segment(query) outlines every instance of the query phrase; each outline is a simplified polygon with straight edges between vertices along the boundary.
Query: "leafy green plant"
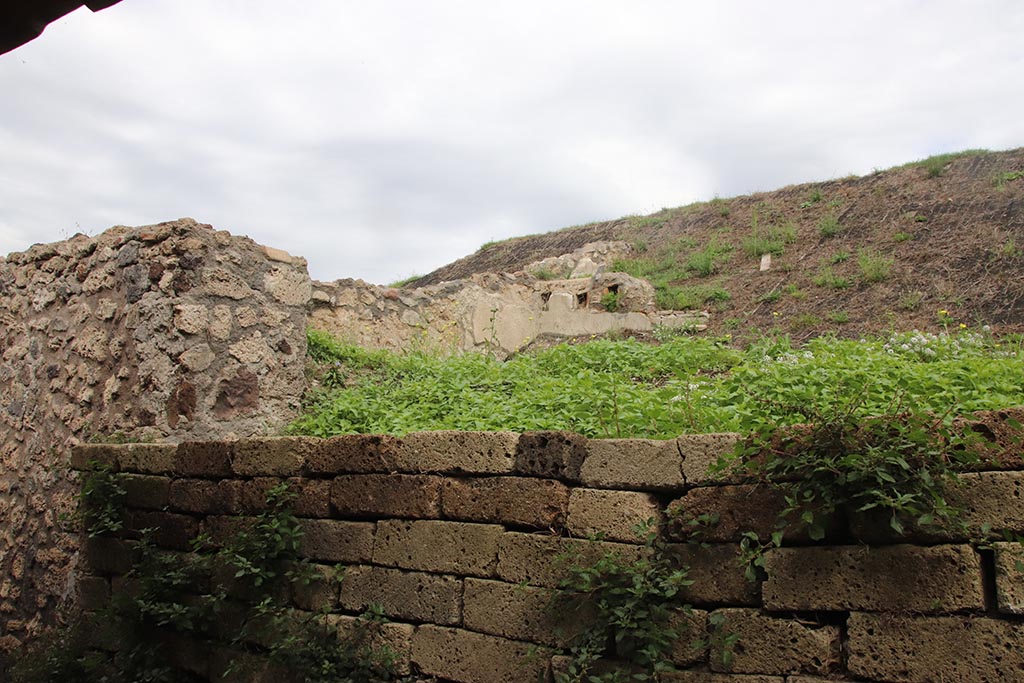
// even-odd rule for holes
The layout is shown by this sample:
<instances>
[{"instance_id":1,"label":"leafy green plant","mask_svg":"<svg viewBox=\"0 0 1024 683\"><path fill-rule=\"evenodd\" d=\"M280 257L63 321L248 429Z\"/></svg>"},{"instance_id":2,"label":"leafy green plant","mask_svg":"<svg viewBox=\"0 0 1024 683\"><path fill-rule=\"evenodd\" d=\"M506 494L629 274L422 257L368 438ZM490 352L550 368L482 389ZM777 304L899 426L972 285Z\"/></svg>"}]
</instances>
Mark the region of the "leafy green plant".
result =
<instances>
[{"instance_id":1,"label":"leafy green plant","mask_svg":"<svg viewBox=\"0 0 1024 683\"><path fill-rule=\"evenodd\" d=\"M802 208L808 208L819 202L823 201L823 196L819 188L815 188L810 193L807 200L803 202L800 206Z\"/></svg>"},{"instance_id":2,"label":"leafy green plant","mask_svg":"<svg viewBox=\"0 0 1024 683\"><path fill-rule=\"evenodd\" d=\"M1024 178L1024 170L1019 171L1008 171L997 174L994 180L994 183L997 189L1002 190L1009 183L1019 179Z\"/></svg>"},{"instance_id":3,"label":"leafy green plant","mask_svg":"<svg viewBox=\"0 0 1024 683\"><path fill-rule=\"evenodd\" d=\"M90 461L82 478L76 517L90 537L114 534L124 528L125 521L124 504L126 492L117 475L109 465L95 461Z\"/></svg>"},{"instance_id":4,"label":"leafy green plant","mask_svg":"<svg viewBox=\"0 0 1024 683\"><path fill-rule=\"evenodd\" d=\"M721 263L727 260L732 251L733 247L727 244L720 244L713 239L704 249L693 253L689 256L686 262L686 268L695 272L701 276L708 276L718 271Z\"/></svg>"},{"instance_id":5,"label":"leafy green plant","mask_svg":"<svg viewBox=\"0 0 1024 683\"><path fill-rule=\"evenodd\" d=\"M983 149L972 149L959 152L938 154L906 165L908 166L924 168L928 178L936 178L942 176L950 163L956 159L988 153L989 150Z\"/></svg>"},{"instance_id":6,"label":"leafy green plant","mask_svg":"<svg viewBox=\"0 0 1024 683\"><path fill-rule=\"evenodd\" d=\"M829 263L834 265L840 263L847 261L850 257L849 252L842 250L834 253L829 259Z\"/></svg>"},{"instance_id":7,"label":"leafy green plant","mask_svg":"<svg viewBox=\"0 0 1024 683\"><path fill-rule=\"evenodd\" d=\"M832 212L821 217L818 223L818 230L822 237L832 237L836 235L841 231L842 227L837 216Z\"/></svg>"},{"instance_id":8,"label":"leafy green plant","mask_svg":"<svg viewBox=\"0 0 1024 683\"><path fill-rule=\"evenodd\" d=\"M899 242L903 242L911 240L914 236L912 234L902 231L901 231L894 234L893 237L894 241Z\"/></svg>"},{"instance_id":9,"label":"leafy green plant","mask_svg":"<svg viewBox=\"0 0 1024 683\"><path fill-rule=\"evenodd\" d=\"M616 291L607 291L602 297L600 303L605 310L609 312L617 312L620 306L620 294Z\"/></svg>"},{"instance_id":10,"label":"leafy green plant","mask_svg":"<svg viewBox=\"0 0 1024 683\"><path fill-rule=\"evenodd\" d=\"M615 683L627 681L657 681L660 673L676 670L669 656L673 646L683 635L674 624L674 616L689 610L682 598L681 590L692 583L686 568L679 566L657 534L651 520L639 530L647 551L637 559L627 559L615 553L604 553L592 562L585 562L577 548L558 557L568 575L561 581L552 606L555 610L568 609L589 614L586 625L571 643L569 669L555 675L555 683ZM599 673L593 669L604 658L613 658L637 667L640 671L626 672L621 669Z\"/></svg>"},{"instance_id":11,"label":"leafy green plant","mask_svg":"<svg viewBox=\"0 0 1024 683\"><path fill-rule=\"evenodd\" d=\"M831 267L826 266L820 269L816 276L813 279L814 284L821 287L825 287L833 289L844 289L849 287L852 283L849 278L843 277L836 274Z\"/></svg>"},{"instance_id":12,"label":"leafy green plant","mask_svg":"<svg viewBox=\"0 0 1024 683\"><path fill-rule=\"evenodd\" d=\"M885 257L876 251L869 249L859 249L857 259L860 275L860 280L865 283L876 283L886 280L889 276L894 260L892 257Z\"/></svg>"}]
</instances>

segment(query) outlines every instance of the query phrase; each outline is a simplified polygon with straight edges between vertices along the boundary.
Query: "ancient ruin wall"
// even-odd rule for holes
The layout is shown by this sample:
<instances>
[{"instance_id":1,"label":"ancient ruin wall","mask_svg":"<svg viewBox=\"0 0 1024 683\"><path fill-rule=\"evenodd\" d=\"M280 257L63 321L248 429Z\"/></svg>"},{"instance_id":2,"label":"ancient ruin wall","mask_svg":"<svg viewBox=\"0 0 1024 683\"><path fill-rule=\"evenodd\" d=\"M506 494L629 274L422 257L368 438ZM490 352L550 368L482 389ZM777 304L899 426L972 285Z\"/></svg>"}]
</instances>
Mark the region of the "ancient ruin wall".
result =
<instances>
[{"instance_id":1,"label":"ancient ruin wall","mask_svg":"<svg viewBox=\"0 0 1024 683\"><path fill-rule=\"evenodd\" d=\"M96 237L79 236L0 259L0 634L8 647L52 614L55 605L71 593L76 539L64 531L61 515L70 511L75 492L65 460L70 443L123 436L176 442L186 438L229 438L276 433L296 413L304 386L306 304L312 287L302 260L187 219L141 228L116 227Z\"/></svg>"},{"instance_id":2,"label":"ancient ruin wall","mask_svg":"<svg viewBox=\"0 0 1024 683\"><path fill-rule=\"evenodd\" d=\"M562 654L575 617L559 623L546 606L564 571L552 558L572 545L588 556L610 549L631 557L643 552L632 527L652 517L693 580L684 596L695 608L677 617L684 634L671 654L680 671L659 679L684 683L829 683L850 680L896 683L1024 681L1024 578L1020 545L1000 542L1001 532L1024 534L1021 458L1005 458L1004 470L966 472L953 500L964 507L966 528L896 534L885 525L854 519L816 544L795 534L789 546L767 552L764 581L748 582L739 563L741 533L751 530L767 541L783 501L768 489L708 474L708 463L732 449L734 434L686 436L673 440L590 440L565 432L515 433L432 432L403 437L346 436L325 440L295 438L157 445L89 446L76 449L74 462L103 461L117 470L128 492L129 528L158 527L158 541L181 552L199 532L219 533L259 511L265 491L282 481L290 482L305 532L302 553L328 570L338 562L347 568L340 589L334 580L295 589L292 600L298 610L328 609L328 621L345 629L368 604L377 603L392 621L382 635L399 652L404 670L459 683L514 683L542 680L567 662ZM82 605L95 610L126 584L117 578L129 567L131 540L97 537L87 542ZM230 656L222 643L177 640L174 649L178 666L214 680ZM711 516L720 519L693 544L688 522ZM986 415L982 431L998 435L1007 413ZM984 537L994 541L980 550L968 540ZM604 534L595 546L580 537Z\"/></svg>"}]
</instances>

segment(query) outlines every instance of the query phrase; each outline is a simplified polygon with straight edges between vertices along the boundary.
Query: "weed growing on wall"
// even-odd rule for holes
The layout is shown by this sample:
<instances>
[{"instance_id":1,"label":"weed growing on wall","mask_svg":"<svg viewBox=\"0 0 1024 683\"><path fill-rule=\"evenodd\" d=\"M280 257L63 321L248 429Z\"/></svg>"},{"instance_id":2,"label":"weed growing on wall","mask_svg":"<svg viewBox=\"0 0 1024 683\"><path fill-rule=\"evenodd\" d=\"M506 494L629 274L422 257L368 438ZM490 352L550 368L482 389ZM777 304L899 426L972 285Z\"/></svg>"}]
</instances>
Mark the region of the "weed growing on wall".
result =
<instances>
[{"instance_id":1,"label":"weed growing on wall","mask_svg":"<svg viewBox=\"0 0 1024 683\"><path fill-rule=\"evenodd\" d=\"M552 606L554 610L566 609L586 615L586 626L575 638L570 648L570 662L566 671L555 674L555 683L616 683L628 681L657 681L659 673L675 670L670 655L675 644L685 636L675 624L678 616L688 610L681 597L681 590L693 582L687 578L687 570L677 564L659 538L652 521L638 530L645 543L646 553L638 559L626 559L613 552L604 553L594 561L586 561L578 549L561 555L558 559L566 568L567 575L561 582Z\"/></svg>"}]
</instances>

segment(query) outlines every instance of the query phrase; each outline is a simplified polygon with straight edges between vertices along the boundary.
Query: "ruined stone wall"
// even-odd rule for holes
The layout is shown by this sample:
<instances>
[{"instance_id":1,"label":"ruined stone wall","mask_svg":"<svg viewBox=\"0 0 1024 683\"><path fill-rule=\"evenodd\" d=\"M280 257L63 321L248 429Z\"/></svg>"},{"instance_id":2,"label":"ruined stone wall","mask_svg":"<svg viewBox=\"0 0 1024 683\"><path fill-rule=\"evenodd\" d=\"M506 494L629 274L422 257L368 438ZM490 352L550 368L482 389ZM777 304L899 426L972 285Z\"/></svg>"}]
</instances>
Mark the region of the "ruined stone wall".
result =
<instances>
[{"instance_id":1,"label":"ruined stone wall","mask_svg":"<svg viewBox=\"0 0 1024 683\"><path fill-rule=\"evenodd\" d=\"M896 534L884 524L856 518L818 542L793 534L787 546L767 552L764 577L748 582L739 563L741 533L751 530L766 542L783 503L771 490L708 474L708 464L732 448L736 435L688 435L671 441L591 440L558 431L521 434L436 432L395 437L345 436L324 440L297 438L157 445L89 446L75 450L76 464L98 459L116 469L128 491L129 529L156 526L163 546L182 551L197 534L232 527L259 510L264 493L280 481L290 482L305 532L302 553L328 570L338 562L347 568L340 589L333 580L295 589L292 599L297 610L326 609L328 622L342 628L373 602L392 620L382 636L400 653L404 671L457 683L514 683L542 681L567 663L562 652L580 615L551 613L546 606L564 571L553 559L561 550L576 546L586 558L609 549L634 558L643 552L632 526L651 517L693 579L684 596L695 607L676 618L683 633L672 653L679 670L659 679L682 683L830 683L852 680L897 683L1024 681L1024 575L1020 544L1002 542L1002 532L1024 534L1022 459L1005 457L1003 468L966 473L953 501L965 509L965 527ZM84 606L96 609L127 584L119 579L130 563L130 539L92 538L86 546L88 576L82 580ZM214 680L228 657L223 643L176 640L177 665ZM689 521L714 516L720 520L693 543ZM984 428L996 435L1006 414L988 415ZM601 543L579 540L594 534L604 535Z\"/></svg>"},{"instance_id":2,"label":"ruined stone wall","mask_svg":"<svg viewBox=\"0 0 1024 683\"><path fill-rule=\"evenodd\" d=\"M75 491L66 459L70 443L118 437L178 441L187 438L228 438L276 433L296 412L304 386L306 304L312 291L304 260L186 219L142 228L117 227L95 237L79 235L61 243L42 245L0 259L0 645L10 647L52 615L54 606L72 593L76 539L65 531L60 516L72 510Z\"/></svg>"}]
</instances>

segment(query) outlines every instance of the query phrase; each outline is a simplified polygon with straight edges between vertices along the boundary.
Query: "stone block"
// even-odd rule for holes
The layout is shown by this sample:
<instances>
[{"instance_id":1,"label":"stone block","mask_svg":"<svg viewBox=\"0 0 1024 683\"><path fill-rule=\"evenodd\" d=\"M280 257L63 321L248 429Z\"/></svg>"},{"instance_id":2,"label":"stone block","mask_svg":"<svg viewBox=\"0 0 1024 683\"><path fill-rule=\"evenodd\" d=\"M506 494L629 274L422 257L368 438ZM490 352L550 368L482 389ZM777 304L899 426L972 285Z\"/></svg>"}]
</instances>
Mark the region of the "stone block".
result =
<instances>
[{"instance_id":1,"label":"stone block","mask_svg":"<svg viewBox=\"0 0 1024 683\"><path fill-rule=\"evenodd\" d=\"M166 477L151 475L129 474L120 474L119 480L125 491L124 504L130 507L143 509L158 510L166 507L169 503L171 480Z\"/></svg>"},{"instance_id":2,"label":"stone block","mask_svg":"<svg viewBox=\"0 0 1024 683\"><path fill-rule=\"evenodd\" d=\"M448 519L502 524L515 527L526 527L540 529L560 529L564 527L568 507L569 489L559 481L521 477L510 477L498 476L481 478L445 478L442 482L441 498L442 515Z\"/></svg>"},{"instance_id":3,"label":"stone block","mask_svg":"<svg viewBox=\"0 0 1024 683\"><path fill-rule=\"evenodd\" d=\"M716 543L739 542L745 532L755 532L762 541L768 541L776 530L779 514L785 510L786 505L782 491L763 485L741 484L693 488L668 506L667 513L672 522L669 528L669 536L673 539L682 541L691 540ZM794 523L788 524L785 533L785 541L808 541L807 530L800 523L798 514L794 513L789 517ZM826 531L826 537L836 534L840 530L834 521Z\"/></svg>"},{"instance_id":4,"label":"stone block","mask_svg":"<svg viewBox=\"0 0 1024 683\"><path fill-rule=\"evenodd\" d=\"M440 515L441 478L436 476L397 474L352 474L335 476L331 484L331 503L334 510L339 516L359 518L373 518L384 517L437 519Z\"/></svg>"},{"instance_id":5,"label":"stone block","mask_svg":"<svg viewBox=\"0 0 1024 683\"><path fill-rule=\"evenodd\" d=\"M229 502L222 494L223 485L229 482L200 479L176 479L171 481L169 488L168 501L169 508L175 511L204 514L221 514L229 511Z\"/></svg>"},{"instance_id":6,"label":"stone block","mask_svg":"<svg viewBox=\"0 0 1024 683\"><path fill-rule=\"evenodd\" d=\"M236 442L234 455L231 465L234 473L242 476L275 476L284 477L297 475L302 471L307 455L320 447L320 440L306 437L280 437L276 438L262 438L242 439Z\"/></svg>"},{"instance_id":7,"label":"stone block","mask_svg":"<svg viewBox=\"0 0 1024 683\"><path fill-rule=\"evenodd\" d=\"M414 625L395 622L371 623L365 620L345 615L327 615L327 622L336 629L341 640L362 642L378 652L385 648L395 655L393 666L394 672L401 677L410 674L410 658L413 634L415 629Z\"/></svg>"},{"instance_id":8,"label":"stone block","mask_svg":"<svg viewBox=\"0 0 1024 683\"><path fill-rule=\"evenodd\" d=\"M581 477L584 485L593 488L608 488L642 490L663 490L681 487L685 483L682 473L683 460L676 440L618 439L592 439L587 444L588 453L581 469Z\"/></svg>"},{"instance_id":9,"label":"stone block","mask_svg":"<svg viewBox=\"0 0 1024 683\"><path fill-rule=\"evenodd\" d=\"M81 549L81 555L84 569L92 573L107 575L111 574L120 575L124 574L132 567L133 555L130 546L122 540L106 537L94 537L84 539Z\"/></svg>"},{"instance_id":10,"label":"stone block","mask_svg":"<svg viewBox=\"0 0 1024 683\"><path fill-rule=\"evenodd\" d=\"M766 609L777 611L910 611L922 613L951 612L962 610L984 610L984 601L980 556L969 546L929 546L896 545L881 547L857 546L781 548L768 551L765 557L765 567L768 577L763 586L763 604Z\"/></svg>"},{"instance_id":11,"label":"stone block","mask_svg":"<svg viewBox=\"0 0 1024 683\"><path fill-rule=\"evenodd\" d=\"M465 582L463 601L463 626L470 630L511 639L526 641L557 647L567 647L590 616L589 610L582 612L569 608L567 603L560 603L557 609L553 608L556 592L551 589L512 584L490 580L467 578Z\"/></svg>"},{"instance_id":12,"label":"stone block","mask_svg":"<svg viewBox=\"0 0 1024 683\"><path fill-rule=\"evenodd\" d=\"M998 608L1000 612L1007 614L1024 615L1024 546L1020 543L995 543L994 548L995 570L995 583Z\"/></svg>"},{"instance_id":13,"label":"stone block","mask_svg":"<svg viewBox=\"0 0 1024 683\"><path fill-rule=\"evenodd\" d=\"M281 484L283 480L273 477L259 477L252 479L225 479L217 482L217 493L222 509L229 514L244 515L258 514L269 509L267 499L270 491Z\"/></svg>"},{"instance_id":14,"label":"stone block","mask_svg":"<svg viewBox=\"0 0 1024 683\"><path fill-rule=\"evenodd\" d=\"M312 474L386 473L394 470L395 454L401 441L395 437L386 435L357 435L341 435L322 441L317 449L307 455L306 462L306 470Z\"/></svg>"},{"instance_id":15,"label":"stone block","mask_svg":"<svg viewBox=\"0 0 1024 683\"><path fill-rule=\"evenodd\" d=\"M300 547L300 554L311 559L326 562L343 562L350 563L369 562L373 555L375 525L370 522L354 522L326 519L307 519L302 521L303 536Z\"/></svg>"},{"instance_id":16,"label":"stone block","mask_svg":"<svg viewBox=\"0 0 1024 683\"><path fill-rule=\"evenodd\" d=\"M460 624L461 618L462 582L458 577L407 571L373 566L355 566L346 568L341 584L340 603L343 609L360 613L373 604L379 605L385 615L397 619L448 625Z\"/></svg>"},{"instance_id":17,"label":"stone block","mask_svg":"<svg viewBox=\"0 0 1024 683\"><path fill-rule=\"evenodd\" d=\"M704 606L754 606L760 604L760 582L749 581L746 577L739 546L734 544L674 544L669 547L679 565L688 568L688 578L694 582L682 590L683 597L688 603Z\"/></svg>"},{"instance_id":18,"label":"stone block","mask_svg":"<svg viewBox=\"0 0 1024 683\"><path fill-rule=\"evenodd\" d=\"M713 475L709 473L709 468L721 458L734 452L737 444L740 440L740 435L732 433L714 433L712 434L696 434L679 436L675 441L683 462L681 468L683 478L685 483L692 486L722 482L726 475Z\"/></svg>"},{"instance_id":19,"label":"stone block","mask_svg":"<svg viewBox=\"0 0 1024 683\"><path fill-rule=\"evenodd\" d=\"M335 567L322 565L313 565L311 569L312 575L308 582L298 581L290 584L292 602L300 609L313 612L332 611L337 607L339 598L340 578Z\"/></svg>"},{"instance_id":20,"label":"stone block","mask_svg":"<svg viewBox=\"0 0 1024 683\"><path fill-rule=\"evenodd\" d=\"M670 653L670 658L677 667L691 666L706 660L708 652L708 612L698 609L691 609L686 611L678 610L667 625L677 633L677 638Z\"/></svg>"},{"instance_id":21,"label":"stone block","mask_svg":"<svg viewBox=\"0 0 1024 683\"><path fill-rule=\"evenodd\" d=\"M294 493L294 498L291 504L295 514L300 517L309 517L322 518L331 516L331 481L324 479L290 478L287 482L289 492Z\"/></svg>"},{"instance_id":22,"label":"stone block","mask_svg":"<svg viewBox=\"0 0 1024 683\"><path fill-rule=\"evenodd\" d=\"M627 544L570 539L547 535L508 532L501 535L498 546L498 561L496 576L506 582L517 584L521 583L550 588L558 587L560 581L568 576L568 568L571 563L590 564L606 553L615 553L626 561L640 560L649 551L646 547Z\"/></svg>"},{"instance_id":23,"label":"stone block","mask_svg":"<svg viewBox=\"0 0 1024 683\"><path fill-rule=\"evenodd\" d=\"M638 529L649 521L653 523L651 528L656 530L662 521L658 500L649 493L582 488L573 488L570 495L567 525L570 533L582 537L597 536L608 540L635 543L644 543L644 532Z\"/></svg>"},{"instance_id":24,"label":"stone block","mask_svg":"<svg viewBox=\"0 0 1024 683\"><path fill-rule=\"evenodd\" d=\"M231 464L234 449L233 442L217 441L192 441L179 444L175 459L174 472L178 476L208 478L220 478L229 477L233 474Z\"/></svg>"},{"instance_id":25,"label":"stone block","mask_svg":"<svg viewBox=\"0 0 1024 683\"><path fill-rule=\"evenodd\" d=\"M98 465L107 467L114 471L120 471L120 456L123 446L107 444L77 444L71 448L70 467L75 470L84 471L92 470Z\"/></svg>"},{"instance_id":26,"label":"stone block","mask_svg":"<svg viewBox=\"0 0 1024 683\"><path fill-rule=\"evenodd\" d=\"M580 483L582 466L588 454L588 439L572 432L558 431L537 431L520 434L514 457L513 473L520 475L562 480L571 483Z\"/></svg>"},{"instance_id":27,"label":"stone block","mask_svg":"<svg viewBox=\"0 0 1024 683\"><path fill-rule=\"evenodd\" d=\"M95 611L103 609L109 602L111 593L110 580L103 577L86 575L79 578L77 584L77 608L89 611Z\"/></svg>"},{"instance_id":28,"label":"stone block","mask_svg":"<svg viewBox=\"0 0 1024 683\"><path fill-rule=\"evenodd\" d=\"M873 680L892 681L902 683L931 683L939 681L959 681L975 683L991 683L1024 680L1024 649L1021 645L1021 624L1017 622L965 616L917 617L853 612L848 619L848 669L855 676Z\"/></svg>"},{"instance_id":29,"label":"stone block","mask_svg":"<svg viewBox=\"0 0 1024 683\"><path fill-rule=\"evenodd\" d=\"M489 577L493 574L498 558L498 542L504 531L502 526L441 521L410 521L386 520L378 523L373 553L373 563L409 569L472 576Z\"/></svg>"},{"instance_id":30,"label":"stone block","mask_svg":"<svg viewBox=\"0 0 1024 683\"><path fill-rule=\"evenodd\" d=\"M506 474L512 471L519 434L511 432L486 432L433 431L408 434L403 437L395 453L394 466L399 471L417 473L433 472L442 473L493 474Z\"/></svg>"},{"instance_id":31,"label":"stone block","mask_svg":"<svg viewBox=\"0 0 1024 683\"><path fill-rule=\"evenodd\" d=\"M545 680L550 654L530 644L453 628L444 628L432 625L425 625L417 628L412 638L412 662L422 673L465 683L524 683Z\"/></svg>"},{"instance_id":32,"label":"stone block","mask_svg":"<svg viewBox=\"0 0 1024 683\"><path fill-rule=\"evenodd\" d=\"M711 670L722 672L779 675L802 673L825 674L840 663L840 629L836 626L811 624L804 620L772 618L755 609L729 608L714 611L711 615L718 615L721 620L716 632L736 636L731 660L727 665L724 657L725 647L722 639L711 636Z\"/></svg>"},{"instance_id":33,"label":"stone block","mask_svg":"<svg viewBox=\"0 0 1024 683\"><path fill-rule=\"evenodd\" d=\"M175 472L178 445L174 444L126 444L120 448L118 455L121 468L125 471L146 474L171 474Z\"/></svg>"},{"instance_id":34,"label":"stone block","mask_svg":"<svg viewBox=\"0 0 1024 683\"><path fill-rule=\"evenodd\" d=\"M168 512L154 511L130 510L127 515L125 526L127 530L138 532L146 529L151 530L150 537L155 544L160 547L178 550L190 550L193 540L199 535L199 521L194 517L187 515Z\"/></svg>"}]
</instances>

